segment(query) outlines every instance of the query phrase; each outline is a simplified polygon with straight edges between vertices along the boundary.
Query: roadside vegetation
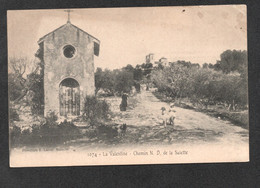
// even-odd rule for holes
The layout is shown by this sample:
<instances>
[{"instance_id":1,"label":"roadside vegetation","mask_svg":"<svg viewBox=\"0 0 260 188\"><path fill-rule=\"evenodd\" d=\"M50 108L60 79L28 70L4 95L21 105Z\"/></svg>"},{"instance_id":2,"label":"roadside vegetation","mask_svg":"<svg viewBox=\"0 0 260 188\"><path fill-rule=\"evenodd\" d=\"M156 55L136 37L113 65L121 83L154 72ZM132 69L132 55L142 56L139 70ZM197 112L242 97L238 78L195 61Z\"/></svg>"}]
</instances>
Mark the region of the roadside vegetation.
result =
<instances>
[{"instance_id":1,"label":"roadside vegetation","mask_svg":"<svg viewBox=\"0 0 260 188\"><path fill-rule=\"evenodd\" d=\"M108 103L104 99L111 96L121 97L123 93L131 94L134 90L137 91L141 84L146 86L147 90L151 87L156 88L154 95L161 100L167 102L175 102L176 105L185 108L189 108L203 112L214 117L228 120L243 127L248 128L247 61L247 51L227 50L220 55L220 60L213 64L206 63L201 66L190 62L182 61L170 62L167 67L157 62L157 67L150 63L144 63L136 66L128 65L120 69L111 70L98 68L95 73L96 96L85 98L85 107L81 116L71 121L57 121L57 115L51 111L47 117L43 117L44 98L43 95L43 63L40 61L29 62L26 58L13 58L9 60L9 72L8 76L9 96L9 109L10 131L11 146L14 147L21 145L41 145L46 146L52 144L61 144L76 139L87 137L91 140L99 139L104 139L108 141L119 139L117 130L117 126L111 119L112 114ZM85 126L90 128L83 130L75 125L79 122L84 122ZM22 119L25 115L28 120L24 123Z\"/></svg>"},{"instance_id":2,"label":"roadside vegetation","mask_svg":"<svg viewBox=\"0 0 260 188\"><path fill-rule=\"evenodd\" d=\"M55 121L57 121L57 116L52 112L46 117L46 121L43 124L39 125L33 124L29 129L25 129L23 130L18 126L15 125L11 127L10 132L10 141L11 147L21 147L25 145L28 146L41 146L48 147L63 144L67 141L82 137L82 135L79 129L71 122L64 121L59 123Z\"/></svg>"},{"instance_id":3,"label":"roadside vegetation","mask_svg":"<svg viewBox=\"0 0 260 188\"><path fill-rule=\"evenodd\" d=\"M214 116L218 118L229 120L237 124L248 128L248 112L247 63L247 51L227 50L220 55L220 60L215 63L217 64L204 63L201 67L199 64L183 61L169 62L169 65L166 67L158 62L155 68L152 64L146 63L134 67L129 65L121 69L113 70L103 70L98 67L96 74L96 82L97 94L101 90L112 95L119 95L123 92L130 92L132 87L137 83L145 84L157 88L157 90L154 94L163 101L174 102L181 107L191 108Z\"/></svg>"},{"instance_id":4,"label":"roadside vegetation","mask_svg":"<svg viewBox=\"0 0 260 188\"><path fill-rule=\"evenodd\" d=\"M217 62L214 66L208 66L208 64L204 64L202 68L194 64L178 61L180 62L170 63L169 67L165 68L155 69L151 74L151 81L158 90L155 94L157 97L165 101L174 101L181 107L192 108L220 118L230 120L244 127L248 127L248 109L247 66L247 55L245 51L232 51L228 50L221 54L221 60Z\"/></svg>"}]
</instances>

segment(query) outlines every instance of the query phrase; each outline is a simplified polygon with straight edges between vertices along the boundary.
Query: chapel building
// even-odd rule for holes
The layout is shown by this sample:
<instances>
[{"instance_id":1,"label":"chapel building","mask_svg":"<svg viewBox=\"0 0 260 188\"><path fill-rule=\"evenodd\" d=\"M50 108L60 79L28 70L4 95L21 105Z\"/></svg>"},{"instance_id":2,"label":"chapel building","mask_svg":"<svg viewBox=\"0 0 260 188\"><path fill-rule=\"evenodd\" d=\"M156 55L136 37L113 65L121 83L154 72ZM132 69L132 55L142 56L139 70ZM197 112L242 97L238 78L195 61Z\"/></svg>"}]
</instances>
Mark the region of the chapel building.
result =
<instances>
[{"instance_id":1,"label":"chapel building","mask_svg":"<svg viewBox=\"0 0 260 188\"><path fill-rule=\"evenodd\" d=\"M77 116L81 115L84 108L84 98L87 96L93 96L95 93L94 66L94 55L98 56L99 54L100 41L96 38L84 31L74 25L69 20L66 24L40 38L38 42L39 47L38 54L41 54L40 58L43 63L43 70L44 80L43 78L44 86L44 115L46 116L49 112L53 111L60 116L68 117L69 116Z\"/></svg>"}]
</instances>

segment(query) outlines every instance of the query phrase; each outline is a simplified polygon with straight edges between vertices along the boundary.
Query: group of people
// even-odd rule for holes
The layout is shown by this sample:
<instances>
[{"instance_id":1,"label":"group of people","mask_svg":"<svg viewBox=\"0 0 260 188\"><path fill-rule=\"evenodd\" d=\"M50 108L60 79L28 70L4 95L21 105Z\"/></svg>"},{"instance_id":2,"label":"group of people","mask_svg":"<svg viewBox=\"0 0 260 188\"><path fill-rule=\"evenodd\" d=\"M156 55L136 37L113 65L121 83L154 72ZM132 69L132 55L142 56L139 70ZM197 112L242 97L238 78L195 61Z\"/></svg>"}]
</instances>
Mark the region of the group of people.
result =
<instances>
[{"instance_id":1,"label":"group of people","mask_svg":"<svg viewBox=\"0 0 260 188\"><path fill-rule=\"evenodd\" d=\"M164 127L166 127L167 124L174 126L175 113L176 113L175 109L174 108L174 103L172 103L171 102L170 107L171 108L167 109L164 107L161 108L161 113Z\"/></svg>"}]
</instances>

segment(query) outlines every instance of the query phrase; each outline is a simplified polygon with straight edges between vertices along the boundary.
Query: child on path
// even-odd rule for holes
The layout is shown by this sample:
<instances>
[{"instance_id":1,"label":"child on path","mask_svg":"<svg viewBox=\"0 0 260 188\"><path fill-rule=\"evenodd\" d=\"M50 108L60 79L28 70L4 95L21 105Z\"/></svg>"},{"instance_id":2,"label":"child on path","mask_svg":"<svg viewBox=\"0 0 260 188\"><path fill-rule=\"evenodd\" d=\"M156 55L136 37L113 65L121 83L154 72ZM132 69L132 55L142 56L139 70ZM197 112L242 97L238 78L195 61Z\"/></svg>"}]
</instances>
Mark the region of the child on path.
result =
<instances>
[{"instance_id":1,"label":"child on path","mask_svg":"<svg viewBox=\"0 0 260 188\"><path fill-rule=\"evenodd\" d=\"M173 125L174 127L174 120L176 116L175 113L176 112L174 108L174 103L172 103L170 104L169 115L169 121L170 125Z\"/></svg>"},{"instance_id":2,"label":"child on path","mask_svg":"<svg viewBox=\"0 0 260 188\"><path fill-rule=\"evenodd\" d=\"M166 127L167 121L167 112L165 107L162 107L161 110L161 119L162 117L164 127Z\"/></svg>"}]
</instances>

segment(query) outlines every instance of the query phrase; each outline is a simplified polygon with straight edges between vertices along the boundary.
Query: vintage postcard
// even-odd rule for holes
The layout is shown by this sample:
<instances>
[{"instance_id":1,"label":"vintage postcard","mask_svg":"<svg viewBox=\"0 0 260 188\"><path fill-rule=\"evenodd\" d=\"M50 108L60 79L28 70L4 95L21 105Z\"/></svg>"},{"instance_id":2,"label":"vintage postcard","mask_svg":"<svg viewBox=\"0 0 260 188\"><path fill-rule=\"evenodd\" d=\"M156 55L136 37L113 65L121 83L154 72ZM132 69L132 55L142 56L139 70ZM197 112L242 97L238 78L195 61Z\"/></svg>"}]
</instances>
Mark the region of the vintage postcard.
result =
<instances>
[{"instance_id":1,"label":"vintage postcard","mask_svg":"<svg viewBox=\"0 0 260 188\"><path fill-rule=\"evenodd\" d=\"M249 162L248 84L247 31L247 14L245 5L217 5L213 6L140 7L136 8L106 8L34 10L11 10L7 12L8 24L8 70L10 167L65 166L156 164L232 162Z\"/></svg>"}]
</instances>

